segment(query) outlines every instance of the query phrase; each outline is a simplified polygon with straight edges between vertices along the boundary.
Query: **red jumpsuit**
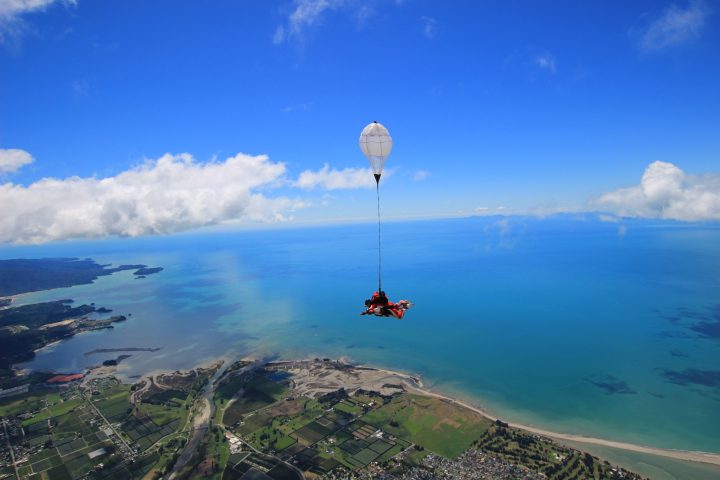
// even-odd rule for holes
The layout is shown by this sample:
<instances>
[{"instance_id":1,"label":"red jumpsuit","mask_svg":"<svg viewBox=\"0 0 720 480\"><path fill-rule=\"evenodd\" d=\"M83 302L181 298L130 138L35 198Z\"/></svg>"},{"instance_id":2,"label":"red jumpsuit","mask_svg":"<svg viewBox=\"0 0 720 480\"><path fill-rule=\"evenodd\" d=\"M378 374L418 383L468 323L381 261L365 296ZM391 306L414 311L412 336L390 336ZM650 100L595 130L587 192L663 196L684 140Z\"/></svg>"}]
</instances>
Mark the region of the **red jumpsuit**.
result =
<instances>
[{"instance_id":1,"label":"red jumpsuit","mask_svg":"<svg viewBox=\"0 0 720 480\"><path fill-rule=\"evenodd\" d=\"M381 295L381 293L377 291L373 293L372 298L366 302L367 309L361 315L372 315L388 317L394 317L401 320L405 312L409 307L409 302L403 300L397 303L390 302L385 295L383 291Z\"/></svg>"}]
</instances>

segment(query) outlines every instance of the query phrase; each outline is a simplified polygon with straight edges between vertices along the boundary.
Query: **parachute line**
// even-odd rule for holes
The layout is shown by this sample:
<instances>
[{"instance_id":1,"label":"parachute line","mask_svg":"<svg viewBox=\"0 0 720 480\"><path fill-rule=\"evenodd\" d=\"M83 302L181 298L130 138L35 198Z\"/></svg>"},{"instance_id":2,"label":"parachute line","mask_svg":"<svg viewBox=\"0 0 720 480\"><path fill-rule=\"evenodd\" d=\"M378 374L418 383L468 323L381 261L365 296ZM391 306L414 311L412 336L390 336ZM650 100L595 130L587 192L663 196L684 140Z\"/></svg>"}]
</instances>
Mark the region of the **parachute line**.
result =
<instances>
[{"instance_id":1,"label":"parachute line","mask_svg":"<svg viewBox=\"0 0 720 480\"><path fill-rule=\"evenodd\" d=\"M377 201L378 223L378 286L378 292L382 292L381 272L382 262L382 258L381 254L382 250L381 243L381 224L380 205L379 182L380 177L379 174L376 178Z\"/></svg>"},{"instance_id":2,"label":"parachute line","mask_svg":"<svg viewBox=\"0 0 720 480\"><path fill-rule=\"evenodd\" d=\"M380 202L379 183L385 161L392 151L393 145L393 141L387 129L376 121L365 127L362 131L358 142L360 148L369 161L374 176L376 180L377 198L378 226L378 290L382 292L382 254L381 231L381 215Z\"/></svg>"}]
</instances>

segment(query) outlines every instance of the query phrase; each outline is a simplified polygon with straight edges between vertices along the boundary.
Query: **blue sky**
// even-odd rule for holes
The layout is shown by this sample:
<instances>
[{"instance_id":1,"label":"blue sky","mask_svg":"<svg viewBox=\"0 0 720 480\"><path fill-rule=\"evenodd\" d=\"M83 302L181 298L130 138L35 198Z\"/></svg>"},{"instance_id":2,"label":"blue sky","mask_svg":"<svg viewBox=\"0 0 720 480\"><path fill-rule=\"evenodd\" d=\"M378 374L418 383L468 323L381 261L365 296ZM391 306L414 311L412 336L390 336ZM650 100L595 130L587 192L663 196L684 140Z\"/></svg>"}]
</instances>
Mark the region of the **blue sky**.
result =
<instances>
[{"instance_id":1,"label":"blue sky","mask_svg":"<svg viewBox=\"0 0 720 480\"><path fill-rule=\"evenodd\" d=\"M33 160L0 163L0 182L15 186L10 202L27 204L31 186L43 178L111 179L167 153L193 155L192 163L220 162L241 152L285 164L284 172L250 187L248 193L286 200L281 217L297 222L325 222L372 217L374 193L362 184L335 188L320 180L312 190L295 184L302 171L335 170L351 176L367 163L356 144L360 130L373 119L386 124L396 144L388 163L391 175L383 182L384 208L389 217L427 217L488 213L601 209L628 215L720 220L717 176L720 141L720 15L714 2L623 2L469 2L323 0L216 2L180 1L0 0L0 149L26 152ZM699 189L712 197L699 216L674 213L630 191L598 209L597 200L624 187L642 189L641 178L657 160L678 170L656 169L682 193L683 205L697 201L684 193ZM18 221L0 227L19 232ZM0 235L0 241L15 241L14 234ZM223 212L216 223L232 220Z\"/></svg>"}]
</instances>

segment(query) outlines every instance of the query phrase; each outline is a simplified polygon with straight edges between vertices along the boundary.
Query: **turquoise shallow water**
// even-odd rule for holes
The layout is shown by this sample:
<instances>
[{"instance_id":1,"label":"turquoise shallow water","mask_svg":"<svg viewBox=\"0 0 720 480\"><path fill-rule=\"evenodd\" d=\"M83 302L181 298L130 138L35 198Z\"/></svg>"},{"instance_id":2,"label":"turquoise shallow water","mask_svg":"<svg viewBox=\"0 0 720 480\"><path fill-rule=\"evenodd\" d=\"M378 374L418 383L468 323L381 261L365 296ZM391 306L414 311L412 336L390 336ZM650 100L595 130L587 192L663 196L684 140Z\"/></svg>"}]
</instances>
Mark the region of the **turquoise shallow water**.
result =
<instances>
[{"instance_id":1,"label":"turquoise shallow water","mask_svg":"<svg viewBox=\"0 0 720 480\"><path fill-rule=\"evenodd\" d=\"M102 263L142 263L166 268L162 273L136 281L128 271L99 279L95 284L24 295L20 302L65 298L102 305L133 316L112 331L84 334L40 352L26 368L70 371L93 365L116 354L83 356L95 348L162 347L161 351L135 353L120 366L127 377L162 369L187 368L222 355L345 356L353 360L421 374L428 385L466 398L509 420L561 431L668 448L720 451L720 228L716 225L689 225L660 222L602 222L590 216L583 218L479 218L385 224L384 229L384 284L391 299L410 298L417 305L403 321L358 316L363 301L376 286L375 225L187 235L165 238L68 243L34 247L7 247L0 250L3 258L62 256L91 257Z\"/></svg>"}]
</instances>

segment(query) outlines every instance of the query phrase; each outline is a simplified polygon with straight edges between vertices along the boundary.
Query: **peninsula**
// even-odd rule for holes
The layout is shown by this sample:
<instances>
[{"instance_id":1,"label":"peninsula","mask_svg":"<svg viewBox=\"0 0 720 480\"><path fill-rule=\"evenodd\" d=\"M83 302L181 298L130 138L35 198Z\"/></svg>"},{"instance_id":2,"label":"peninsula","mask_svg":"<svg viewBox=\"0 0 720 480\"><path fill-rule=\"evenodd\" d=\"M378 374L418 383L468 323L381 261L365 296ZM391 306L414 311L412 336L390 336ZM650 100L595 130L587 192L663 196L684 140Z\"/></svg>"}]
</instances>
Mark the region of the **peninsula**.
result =
<instances>
[{"instance_id":1,"label":"peninsula","mask_svg":"<svg viewBox=\"0 0 720 480\"><path fill-rule=\"evenodd\" d=\"M92 283L99 277L127 270L135 270L134 275L139 276L145 276L163 271L161 267L150 267L142 264L113 266L107 265L100 265L91 259L65 258L44 258L42 259L18 259L0 260L0 270L3 274L0 278L0 306L10 302L2 298L24 293Z\"/></svg>"},{"instance_id":2,"label":"peninsula","mask_svg":"<svg viewBox=\"0 0 720 480\"><path fill-rule=\"evenodd\" d=\"M125 315L117 315L98 319L98 315L111 313L110 309L92 304L75 306L73 299L63 299L54 301L14 306L13 298L24 293L90 283L99 277L127 270L133 270L136 277L162 272L162 267L149 268L141 264L113 267L98 264L90 259L62 258L44 259L22 259L0 260L0 346L0 389L13 388L31 383L38 378L38 374L28 377L17 376L13 368L14 364L31 360L37 350L51 343L64 340L82 332L104 329L112 329L114 324L127 320Z\"/></svg>"}]
</instances>

